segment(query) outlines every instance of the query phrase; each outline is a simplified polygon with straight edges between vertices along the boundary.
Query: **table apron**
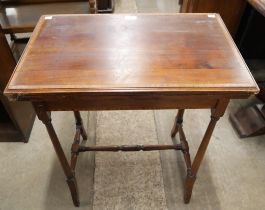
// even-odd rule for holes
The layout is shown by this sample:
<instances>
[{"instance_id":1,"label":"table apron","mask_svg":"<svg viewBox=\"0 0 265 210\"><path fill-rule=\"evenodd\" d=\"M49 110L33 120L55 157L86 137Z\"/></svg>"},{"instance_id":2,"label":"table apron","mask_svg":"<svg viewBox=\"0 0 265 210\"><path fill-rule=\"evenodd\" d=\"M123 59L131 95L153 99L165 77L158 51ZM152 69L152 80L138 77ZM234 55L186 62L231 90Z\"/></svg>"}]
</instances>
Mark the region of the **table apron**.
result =
<instances>
[{"instance_id":1,"label":"table apron","mask_svg":"<svg viewBox=\"0 0 265 210\"><path fill-rule=\"evenodd\" d=\"M56 111L79 110L135 110L158 109L189 109L210 108L214 108L219 100L222 100L226 98L215 96L181 96L171 95L149 96L129 96L104 96L82 97L70 100L66 98L62 98L55 101L55 100L50 101L46 100L37 103L45 104L45 109L48 111Z\"/></svg>"}]
</instances>

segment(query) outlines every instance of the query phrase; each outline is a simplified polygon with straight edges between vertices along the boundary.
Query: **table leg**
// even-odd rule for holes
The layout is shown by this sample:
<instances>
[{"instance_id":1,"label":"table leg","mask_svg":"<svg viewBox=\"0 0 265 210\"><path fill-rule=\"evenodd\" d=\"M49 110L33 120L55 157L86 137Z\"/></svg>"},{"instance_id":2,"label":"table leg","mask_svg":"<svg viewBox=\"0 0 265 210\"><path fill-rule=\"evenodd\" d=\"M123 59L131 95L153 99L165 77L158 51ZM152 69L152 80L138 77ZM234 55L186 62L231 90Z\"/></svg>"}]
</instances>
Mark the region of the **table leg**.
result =
<instances>
[{"instance_id":1,"label":"table leg","mask_svg":"<svg viewBox=\"0 0 265 210\"><path fill-rule=\"evenodd\" d=\"M79 201L79 197L77 184L75 176L75 174L71 169L60 143L52 124L51 119L51 112L45 110L45 106L41 104L36 104L38 105L34 105L38 118L43 122L46 127L47 130L58 158L60 162L67 180L66 180L70 190L73 202L75 206L79 206L80 205Z\"/></svg>"},{"instance_id":2,"label":"table leg","mask_svg":"<svg viewBox=\"0 0 265 210\"><path fill-rule=\"evenodd\" d=\"M74 111L75 121L76 119L76 124L77 130L79 127L81 135L83 139L83 140L87 140L87 134L85 129L84 128L82 119L79 111Z\"/></svg>"},{"instance_id":3,"label":"table leg","mask_svg":"<svg viewBox=\"0 0 265 210\"><path fill-rule=\"evenodd\" d=\"M204 156L211 137L216 124L220 117L222 117L224 113L229 102L229 100L219 100L217 104L215 109L212 110L211 119L203 138L195 157L193 162L192 165L190 173L187 173L187 176L185 182L184 203L189 203L192 193L193 186L195 182L197 173Z\"/></svg>"},{"instance_id":4,"label":"table leg","mask_svg":"<svg viewBox=\"0 0 265 210\"><path fill-rule=\"evenodd\" d=\"M172 138L175 137L175 136L179 130L179 126L181 126L183 122L183 118L184 112L186 110L182 109L179 109L175 120L174 125L171 132L171 136Z\"/></svg>"}]
</instances>

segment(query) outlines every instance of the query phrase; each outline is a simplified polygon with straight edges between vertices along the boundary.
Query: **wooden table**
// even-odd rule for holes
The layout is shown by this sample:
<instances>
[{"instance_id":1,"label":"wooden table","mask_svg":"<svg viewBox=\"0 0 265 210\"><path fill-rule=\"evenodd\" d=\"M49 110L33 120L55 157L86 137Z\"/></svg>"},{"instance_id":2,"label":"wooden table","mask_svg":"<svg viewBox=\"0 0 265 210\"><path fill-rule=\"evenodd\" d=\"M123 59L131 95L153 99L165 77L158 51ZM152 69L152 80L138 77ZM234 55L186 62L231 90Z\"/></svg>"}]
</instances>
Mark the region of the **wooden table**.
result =
<instances>
[{"instance_id":1,"label":"wooden table","mask_svg":"<svg viewBox=\"0 0 265 210\"><path fill-rule=\"evenodd\" d=\"M236 98L246 98L259 91L255 82L218 14L175 14L151 15L143 14L134 16L124 15L67 15L45 16L41 18L23 55L5 91L6 95L12 100L24 100L33 102L38 117L45 125L63 169L71 192L74 204L79 206L79 199L75 174L75 167L78 153L86 151L140 151L174 149L183 151L187 172L184 197L185 204L189 202L198 170L206 150L216 123L223 115L230 100ZM78 110L140 110L142 109L179 109L171 134L173 138L179 131L180 139L180 144L174 145L138 145L106 146L80 146L80 137L87 138ZM184 109L200 109L207 108L211 109L211 118L203 139L193 162L190 161L189 148L182 126ZM67 160L51 122L51 111L63 111L74 111L76 122L76 132L71 151L73 155L69 164Z\"/></svg>"}]
</instances>

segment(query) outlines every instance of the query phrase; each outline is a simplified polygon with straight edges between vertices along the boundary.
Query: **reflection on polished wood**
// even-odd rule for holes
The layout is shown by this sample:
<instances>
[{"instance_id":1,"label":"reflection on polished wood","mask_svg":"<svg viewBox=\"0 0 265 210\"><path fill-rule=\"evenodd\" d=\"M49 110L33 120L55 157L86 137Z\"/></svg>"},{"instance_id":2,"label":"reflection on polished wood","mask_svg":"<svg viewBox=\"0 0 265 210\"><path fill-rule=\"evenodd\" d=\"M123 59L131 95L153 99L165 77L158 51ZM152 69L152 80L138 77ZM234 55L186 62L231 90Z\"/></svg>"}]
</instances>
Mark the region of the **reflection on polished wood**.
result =
<instances>
[{"instance_id":1,"label":"reflection on polished wood","mask_svg":"<svg viewBox=\"0 0 265 210\"><path fill-rule=\"evenodd\" d=\"M6 95L12 100L27 100L33 102L39 118L45 124L58 157L64 171L74 204L79 205L78 191L74 170L79 152L92 151L129 151L173 149L182 151L187 168L187 174L184 199L185 203L189 203L196 176L210 140L212 133L217 122L223 115L230 99L241 98L247 98L259 90L253 78L233 42L219 15L198 14L130 15L57 15L50 19L41 18L23 55L5 91ZM172 138L178 132L180 136L181 144L175 145L139 145L95 146L85 147L80 145L80 136L85 137L81 119L78 110L138 110L141 109L180 109L176 119L176 123L172 131ZM184 109L195 109L206 108L211 109L211 119L194 160L190 160L189 147L182 126ZM59 110L74 111L77 124L76 133L72 147L72 157L70 163L67 161L51 122L50 112Z\"/></svg>"}]
</instances>

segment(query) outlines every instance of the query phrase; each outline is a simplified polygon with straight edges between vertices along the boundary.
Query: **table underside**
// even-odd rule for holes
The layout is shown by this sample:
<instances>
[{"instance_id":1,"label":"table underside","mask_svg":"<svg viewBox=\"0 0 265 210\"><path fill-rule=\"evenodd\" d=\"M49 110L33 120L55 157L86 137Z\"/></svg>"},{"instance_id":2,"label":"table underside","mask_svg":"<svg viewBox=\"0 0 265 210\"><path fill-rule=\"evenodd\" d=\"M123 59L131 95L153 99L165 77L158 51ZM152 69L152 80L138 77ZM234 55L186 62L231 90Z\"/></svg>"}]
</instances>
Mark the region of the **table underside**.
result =
<instances>
[{"instance_id":1,"label":"table underside","mask_svg":"<svg viewBox=\"0 0 265 210\"><path fill-rule=\"evenodd\" d=\"M153 95L151 100L150 96L142 96L118 97L112 96L91 98L87 97L74 100L69 100L69 97L55 101L34 101L33 104L37 113L38 118L44 123L49 134L51 140L66 177L67 181L72 197L73 202L76 207L80 205L77 183L75 176L75 169L79 153L85 152L98 151L112 152L123 151L127 152L136 151L168 150L170 149L182 151L186 166L187 174L184 186L184 202L189 203L192 193L193 186L196 180L196 176L210 140L213 131L217 122L223 115L229 102L229 97L227 98L216 96L184 96L168 95L164 96L158 95ZM82 136L83 140L87 140L87 135L85 131L79 110L127 110L132 109L136 110L141 109L168 109L166 108L179 109L174 125L171 132L171 136L173 139L178 132L179 134L180 144L164 145L108 145L84 146L81 142L80 137ZM190 156L189 147L182 125L184 112L186 108L190 109L207 108L211 109L211 119L205 133L195 157L192 163ZM76 131L71 149L71 160L68 161L52 124L51 111L60 111L58 110L74 111L74 114L76 122Z\"/></svg>"}]
</instances>

